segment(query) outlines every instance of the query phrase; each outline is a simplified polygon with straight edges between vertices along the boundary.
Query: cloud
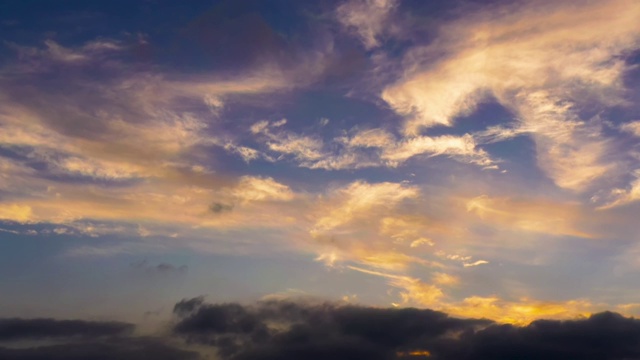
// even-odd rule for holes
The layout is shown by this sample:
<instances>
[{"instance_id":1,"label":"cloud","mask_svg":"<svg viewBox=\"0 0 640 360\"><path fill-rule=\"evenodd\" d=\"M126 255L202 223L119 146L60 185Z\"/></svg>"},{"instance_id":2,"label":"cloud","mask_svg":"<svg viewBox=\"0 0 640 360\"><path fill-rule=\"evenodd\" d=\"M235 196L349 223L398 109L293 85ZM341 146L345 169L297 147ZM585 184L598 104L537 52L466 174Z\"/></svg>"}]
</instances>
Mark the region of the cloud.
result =
<instances>
[{"instance_id":1,"label":"cloud","mask_svg":"<svg viewBox=\"0 0 640 360\"><path fill-rule=\"evenodd\" d=\"M371 184L361 181L356 181L345 188L338 190L336 195L344 199L335 209L331 210L329 215L319 219L316 224L316 231L324 231L333 229L358 217L367 217L371 215L371 212L376 212L385 209L390 209L400 202L405 199L418 197L419 191L416 187L410 186L406 186L402 184L385 182L386 183Z\"/></svg>"},{"instance_id":2,"label":"cloud","mask_svg":"<svg viewBox=\"0 0 640 360\"><path fill-rule=\"evenodd\" d=\"M356 181L346 186L332 190L316 207L311 213L313 222L310 226L309 234L316 242L316 250L321 254L318 259L331 265L338 261L353 261L384 269L403 269L412 263L427 265L431 262L398 249L393 249L393 238L397 241L404 236L419 239L421 232L404 232L404 223L390 220L391 216L401 211L404 203L416 200L421 196L417 187L406 184L385 182L372 184L362 181Z\"/></svg>"},{"instance_id":3,"label":"cloud","mask_svg":"<svg viewBox=\"0 0 640 360\"><path fill-rule=\"evenodd\" d=\"M544 301L527 298L523 298L515 300L508 300L500 298L496 296L471 296L455 303L443 304L439 309L455 316L466 317L474 317L490 319L500 323L515 324L520 326L527 325L539 319L551 319L562 320L583 318L597 311L602 311L602 307L594 305L588 301L580 299L564 301Z\"/></svg>"},{"instance_id":4,"label":"cloud","mask_svg":"<svg viewBox=\"0 0 640 360\"><path fill-rule=\"evenodd\" d=\"M477 260L477 261L469 263L464 263L463 266L466 267L472 267L482 265L490 263L489 262L485 260Z\"/></svg>"},{"instance_id":5,"label":"cloud","mask_svg":"<svg viewBox=\"0 0 640 360\"><path fill-rule=\"evenodd\" d=\"M408 276L398 275L369 270L353 266L348 266L349 269L368 274L382 277L388 279L389 285L402 290L400 290L401 305L407 305L418 304L425 307L434 307L438 305L444 296L443 291L437 286L423 282L420 279Z\"/></svg>"},{"instance_id":6,"label":"cloud","mask_svg":"<svg viewBox=\"0 0 640 360\"><path fill-rule=\"evenodd\" d=\"M464 162L473 163L483 166L489 166L493 164L493 161L485 151L477 148L473 137L467 134L463 136L454 136L446 135L438 137L433 137L423 136L410 138L399 143L395 146L384 149L381 158L386 161L392 166L396 166L401 163L414 156L424 154L431 156L446 155L460 160Z\"/></svg>"},{"instance_id":7,"label":"cloud","mask_svg":"<svg viewBox=\"0 0 640 360\"><path fill-rule=\"evenodd\" d=\"M37 359L84 360L134 360L151 358L165 360L193 360L201 358L199 354L193 351L185 350L175 340L165 337L134 336L135 325L128 323L109 321L64 320L44 318L34 319L14 318L0 319L0 358L8 360Z\"/></svg>"},{"instance_id":8,"label":"cloud","mask_svg":"<svg viewBox=\"0 0 640 360\"><path fill-rule=\"evenodd\" d=\"M454 275L452 275L444 273L435 273L432 278L432 281L436 284L438 284L444 286L452 286L456 285L460 283L460 278Z\"/></svg>"},{"instance_id":9,"label":"cloud","mask_svg":"<svg viewBox=\"0 0 640 360\"><path fill-rule=\"evenodd\" d=\"M390 167L394 168L404 164L408 160L416 156L425 155L429 157L446 156L461 162L473 164L486 168L495 168L495 160L486 152L478 147L473 135L467 134L460 136L446 135L434 137L425 136L397 139L392 133L380 128L376 128L364 130L352 129L351 135L341 135L334 138L328 144L316 136L309 136L295 133L281 129L274 131L275 123L264 120L253 124L250 128L251 133L258 136L258 140L264 144L266 153L272 152L273 156L262 156L268 159L281 160L288 155L296 161L299 166L314 169L336 170L355 169L374 167Z\"/></svg>"},{"instance_id":10,"label":"cloud","mask_svg":"<svg viewBox=\"0 0 640 360\"><path fill-rule=\"evenodd\" d=\"M313 137L300 135L287 131L278 129L287 123L286 119L270 123L265 120L257 122L250 127L250 130L253 134L262 135L266 144L267 149L280 155L291 155L304 166L308 167L312 167L312 163L320 159L323 155L322 153L323 143L320 139Z\"/></svg>"},{"instance_id":11,"label":"cloud","mask_svg":"<svg viewBox=\"0 0 640 360\"><path fill-rule=\"evenodd\" d=\"M48 223L63 224L85 234L125 233L143 226L147 233L171 235L203 226L222 228L232 224L246 223L238 211L211 219L210 205L215 202L245 209L250 201L286 201L293 198L291 190L272 179L231 176L213 169L208 151L214 146L238 153L248 162L260 156L256 150L235 144L225 136L211 133L220 124L216 115L212 118L209 108L213 103L218 108L236 96L262 94L290 89L291 81L281 87L283 78L258 71L232 77L220 74L195 78L181 74L135 71L121 58L110 59L112 67L100 68L103 58L95 52L110 45L96 42L90 45L91 51L80 48L70 49L87 57L83 62L97 66L95 76L89 76L74 63L62 80L54 76L49 84L45 79L55 70L43 68L37 72L15 72L0 79L0 128L0 147L2 151L0 189L13 195L1 201L0 219L25 224ZM15 61L19 64L35 54L29 53ZM165 210L168 206L181 214L175 217ZM181 106L183 101L194 102L188 110ZM52 60L46 57L39 60L45 63ZM47 82L47 87L37 85Z\"/></svg>"},{"instance_id":12,"label":"cloud","mask_svg":"<svg viewBox=\"0 0 640 360\"><path fill-rule=\"evenodd\" d=\"M170 360L194 360L203 358L197 352L184 350L165 343L160 339L148 337L135 338L113 339L100 342L75 342L64 344L22 348L14 348L0 347L0 358L8 360L40 359L57 360L132 360L147 359Z\"/></svg>"},{"instance_id":13,"label":"cloud","mask_svg":"<svg viewBox=\"0 0 640 360\"><path fill-rule=\"evenodd\" d=\"M259 360L264 359L350 359L361 358L390 360L421 355L446 360L477 360L499 358L557 359L576 358L606 359L639 357L640 320L609 312L603 312L567 320L539 320L519 325L506 325L483 319L453 317L444 312L412 308L385 308L310 300L270 299L251 304L229 303L208 303L199 297L183 300L175 304L169 332L157 330L158 336L134 336L131 332L133 325L124 323L42 319L0 319L0 356L4 359L125 359L145 359L178 360L211 358ZM478 298L467 300L480 309L495 305L496 300ZM38 340L55 339L55 343L25 343L13 347L11 341ZM529 311L544 309L540 303L537 308L525 308ZM547 305L550 314L554 306Z\"/></svg>"},{"instance_id":14,"label":"cloud","mask_svg":"<svg viewBox=\"0 0 640 360\"><path fill-rule=\"evenodd\" d=\"M237 186L232 189L232 194L239 199L246 201L288 201L293 199L295 195L288 186L278 183L272 178L264 178L248 176L242 176Z\"/></svg>"},{"instance_id":15,"label":"cloud","mask_svg":"<svg viewBox=\"0 0 640 360\"><path fill-rule=\"evenodd\" d=\"M578 204L566 203L529 199L496 198L483 195L472 199L467 202L467 211L475 214L487 224L491 224L502 229L509 228L529 232L536 232L554 235L567 235L588 238L595 236L579 228L580 224L588 217Z\"/></svg>"},{"instance_id":16,"label":"cloud","mask_svg":"<svg viewBox=\"0 0 640 360\"><path fill-rule=\"evenodd\" d=\"M149 264L145 258L145 260L130 264L132 267L149 273L168 274L182 274L188 272L188 267L185 265L177 266L167 263L160 263L156 265Z\"/></svg>"},{"instance_id":17,"label":"cloud","mask_svg":"<svg viewBox=\"0 0 640 360\"><path fill-rule=\"evenodd\" d=\"M73 48L66 47L51 39L43 41L44 47L36 47L24 46L10 42L5 43L10 49L14 50L21 62L12 66L13 70L25 73L41 72L49 70L53 66L64 64L71 66L81 66L97 59L104 60L122 54L120 53L128 48L117 40L109 39L96 40L87 42L81 46Z\"/></svg>"},{"instance_id":18,"label":"cloud","mask_svg":"<svg viewBox=\"0 0 640 360\"><path fill-rule=\"evenodd\" d=\"M625 132L629 133L637 137L640 137L640 121L634 121L632 122L626 123L621 126L620 129Z\"/></svg>"},{"instance_id":19,"label":"cloud","mask_svg":"<svg viewBox=\"0 0 640 360\"><path fill-rule=\"evenodd\" d=\"M215 202L210 205L210 210L214 213L218 213L229 212L233 210L233 206L232 204L228 204L217 202Z\"/></svg>"},{"instance_id":20,"label":"cloud","mask_svg":"<svg viewBox=\"0 0 640 360\"><path fill-rule=\"evenodd\" d=\"M423 46L416 46L405 53L403 76L395 83L385 87L380 95L394 110L405 117L404 134L410 138L419 136L421 131L437 126L452 126L457 118L473 113L480 102L495 100L513 113L536 143L538 165L559 187L583 192L604 175L618 170L619 162L609 159L613 146L595 122L580 115L580 108L596 104L603 109L623 102L623 76L625 72L624 54L637 47L639 43L637 17L640 12L637 2L625 0L613 0L597 3L583 2L577 7L571 2L511 4L476 12L442 26L439 40Z\"/></svg>"},{"instance_id":21,"label":"cloud","mask_svg":"<svg viewBox=\"0 0 640 360\"><path fill-rule=\"evenodd\" d=\"M406 309L384 309L355 306L341 306L329 303L309 304L284 301L266 301L250 307L237 304L200 304L188 312L181 311L174 331L192 340L217 346L219 355L224 358L245 359L279 359L298 358L321 359L329 357L336 359L366 357L376 359L394 359L394 351L425 338L436 338L451 332L489 323L487 321L452 319L444 314L428 310Z\"/></svg>"},{"instance_id":22,"label":"cloud","mask_svg":"<svg viewBox=\"0 0 640 360\"><path fill-rule=\"evenodd\" d=\"M351 147L362 147L369 148L367 147L378 148L386 148L395 145L396 140L394 136L390 133L382 129L369 129L367 130L360 131L347 140L347 144Z\"/></svg>"},{"instance_id":23,"label":"cloud","mask_svg":"<svg viewBox=\"0 0 640 360\"><path fill-rule=\"evenodd\" d=\"M251 201L288 201L294 198L291 189L270 178L232 176L212 167L212 147L240 155L247 162L261 158L271 160L269 156L250 147L237 144L234 131L223 130L222 119L227 105L258 96L264 97L284 92L308 82L311 68L323 69L323 52L314 52L314 56L293 66L282 67L274 63L258 64L236 75L219 71L193 75L160 68L141 70L125 56L127 44L102 38L82 45L66 46L48 39L43 47L23 47L11 44L17 56L6 60L0 72L0 147L2 151L0 189L13 195L0 201L0 219L24 224L51 223L80 228L82 223L113 224L113 233L143 226L149 234L174 234L180 230L188 231L201 226L216 227L244 223L242 211L227 212L211 220L210 205L217 203L247 209ZM296 140L274 143L276 149L294 152ZM168 216L167 206L183 214L176 217ZM305 79L299 78L298 65L305 67ZM57 76L60 64L64 62L64 77ZM274 129L285 123L275 122Z\"/></svg>"},{"instance_id":24,"label":"cloud","mask_svg":"<svg viewBox=\"0 0 640 360\"><path fill-rule=\"evenodd\" d=\"M178 322L174 328L175 332L193 341L217 347L219 356L225 359L294 359L298 358L321 359L328 357L335 359L369 358L374 359L395 359L414 353L445 360L475 360L501 358L557 359L576 358L610 359L634 358L640 355L637 343L640 338L640 321L607 311L571 320L538 320L525 325L503 325L484 320L453 318L442 312L408 308L402 309L394 308L390 309L326 303L279 301L265 301L253 305L227 304L208 304L198 301L197 305L178 313Z\"/></svg>"},{"instance_id":25,"label":"cloud","mask_svg":"<svg viewBox=\"0 0 640 360\"><path fill-rule=\"evenodd\" d=\"M27 205L11 204L5 204L0 210L0 220L18 222L23 223L27 223L31 221L32 217L32 212L31 208Z\"/></svg>"},{"instance_id":26,"label":"cloud","mask_svg":"<svg viewBox=\"0 0 640 360\"><path fill-rule=\"evenodd\" d=\"M464 283L459 277L439 272L434 272L429 283L417 277L386 272L371 270L355 266L347 266L348 269L383 278L397 293L398 301L391 304L397 307L407 307L411 306L432 309L445 312L453 316L488 319L501 323L526 325L540 318L553 319L572 319L579 318L604 309L603 304L597 305L583 299L579 299L564 301L543 301L525 297L515 300L504 299L497 296L469 296L459 300L455 299L445 292L445 288L457 286ZM472 263L464 263L464 268L471 267L488 263L487 261L481 260ZM463 261L470 260L466 257L462 257Z\"/></svg>"},{"instance_id":27,"label":"cloud","mask_svg":"<svg viewBox=\"0 0 640 360\"><path fill-rule=\"evenodd\" d=\"M353 32L362 42L366 49L371 49L380 46L381 41L381 37L390 32L390 25L387 21L393 11L398 6L398 1L394 0L349 0L340 5L336 10L336 16L340 23L348 30Z\"/></svg>"},{"instance_id":28,"label":"cloud","mask_svg":"<svg viewBox=\"0 0 640 360\"><path fill-rule=\"evenodd\" d=\"M75 337L92 338L121 335L127 335L133 331L134 326L130 324L118 322L103 322L76 320L34 319L9 318L11 319L0 319L0 341L5 341L27 339L33 339Z\"/></svg>"},{"instance_id":29,"label":"cloud","mask_svg":"<svg viewBox=\"0 0 640 360\"><path fill-rule=\"evenodd\" d=\"M625 205L640 200L640 170L636 170L633 174L635 178L629 185L626 189L618 188L611 190L609 194L607 194L606 200L607 202L603 205L598 208L602 210Z\"/></svg>"}]
</instances>

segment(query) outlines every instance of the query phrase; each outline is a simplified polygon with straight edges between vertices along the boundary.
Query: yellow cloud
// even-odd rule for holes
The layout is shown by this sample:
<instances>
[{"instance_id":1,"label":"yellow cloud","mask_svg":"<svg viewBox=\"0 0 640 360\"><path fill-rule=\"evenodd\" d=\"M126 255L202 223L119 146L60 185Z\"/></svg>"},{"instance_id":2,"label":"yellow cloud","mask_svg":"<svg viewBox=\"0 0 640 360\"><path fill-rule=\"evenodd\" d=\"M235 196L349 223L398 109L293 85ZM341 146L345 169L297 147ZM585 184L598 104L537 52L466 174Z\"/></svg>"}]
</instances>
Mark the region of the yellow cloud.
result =
<instances>
[{"instance_id":1,"label":"yellow cloud","mask_svg":"<svg viewBox=\"0 0 640 360\"><path fill-rule=\"evenodd\" d=\"M294 199L294 194L288 186L278 183L272 178L265 178L246 176L242 176L237 186L233 187L233 195L240 199L247 201L264 201L268 200L283 201L288 201Z\"/></svg>"},{"instance_id":2,"label":"yellow cloud","mask_svg":"<svg viewBox=\"0 0 640 360\"><path fill-rule=\"evenodd\" d=\"M497 297L484 297L474 296L465 299L459 303L451 304L446 304L441 307L442 310L454 316L474 318L487 318L502 323L508 323L520 325L526 325L531 322L538 319L569 319L585 317L598 310L594 305L585 300L557 301L559 302L529 300L525 298L514 302L503 300Z\"/></svg>"},{"instance_id":3,"label":"yellow cloud","mask_svg":"<svg viewBox=\"0 0 640 360\"><path fill-rule=\"evenodd\" d=\"M32 221L32 211L31 207L27 205L13 204L4 204L0 203L0 220L11 221L22 223L26 223Z\"/></svg>"},{"instance_id":4,"label":"yellow cloud","mask_svg":"<svg viewBox=\"0 0 640 360\"><path fill-rule=\"evenodd\" d=\"M604 310L602 305L597 306L586 300L552 301L544 301L522 298L517 301L508 301L496 296L485 297L479 296L471 296L459 301L454 300L447 296L440 287L426 283L417 278L371 270L353 266L347 266L352 270L367 274L381 277L387 279L390 286L399 290L400 302L393 305L425 307L445 312L453 316L467 318L485 318L501 323L507 323L521 325L526 325L537 319L570 319L586 317L592 313ZM442 273L434 273L432 280L435 284L443 286L457 285L460 281L457 277ZM635 305L631 305L626 308L631 308Z\"/></svg>"},{"instance_id":5,"label":"yellow cloud","mask_svg":"<svg viewBox=\"0 0 640 360\"><path fill-rule=\"evenodd\" d=\"M458 285L460 282L460 278L457 276L444 273L438 273L434 273L432 277L432 282L443 286L451 286Z\"/></svg>"},{"instance_id":6,"label":"yellow cloud","mask_svg":"<svg viewBox=\"0 0 640 360\"><path fill-rule=\"evenodd\" d=\"M353 266L348 266L349 269L372 275L384 277L388 279L390 285L396 288L400 289L400 295L403 305L419 304L423 306L433 307L438 305L444 294L441 289L434 285L428 284L421 281L419 279L408 276L389 274L365 269Z\"/></svg>"},{"instance_id":7,"label":"yellow cloud","mask_svg":"<svg viewBox=\"0 0 640 360\"><path fill-rule=\"evenodd\" d=\"M528 200L504 198L494 198L484 195L472 199L467 202L467 211L476 214L484 221L495 226L510 228L514 230L543 233L555 235L568 235L589 238L594 236L578 229L578 222L586 218L577 204L555 202L539 200Z\"/></svg>"},{"instance_id":8,"label":"yellow cloud","mask_svg":"<svg viewBox=\"0 0 640 360\"><path fill-rule=\"evenodd\" d=\"M347 223L355 219L366 217L392 210L397 204L403 200L418 197L419 191L416 187L402 185L404 184L386 182L375 184L371 184L361 181L357 181L345 188L338 190L335 195L340 199L338 205L333 205L328 209L329 215L321 217L316 223L313 232L327 231Z\"/></svg>"}]
</instances>

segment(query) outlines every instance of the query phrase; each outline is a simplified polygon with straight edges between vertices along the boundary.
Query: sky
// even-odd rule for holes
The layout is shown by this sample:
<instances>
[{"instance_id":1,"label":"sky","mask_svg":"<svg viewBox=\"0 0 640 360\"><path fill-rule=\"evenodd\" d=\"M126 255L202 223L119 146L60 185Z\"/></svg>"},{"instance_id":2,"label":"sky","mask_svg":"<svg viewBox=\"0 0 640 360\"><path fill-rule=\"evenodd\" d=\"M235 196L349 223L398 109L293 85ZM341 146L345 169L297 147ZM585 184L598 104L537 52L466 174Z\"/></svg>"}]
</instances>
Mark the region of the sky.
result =
<instances>
[{"instance_id":1,"label":"sky","mask_svg":"<svg viewBox=\"0 0 640 360\"><path fill-rule=\"evenodd\" d=\"M593 355L599 359L639 357L640 315L640 66L640 2L634 0L520 1L441 0L239 1L82 1L0 0L0 354L11 359L93 359L107 353L114 358L235 359L342 358L394 358L481 359L517 357L524 348L532 359ZM621 340L612 335L607 348L586 348L592 330L629 334ZM565 332L560 354L531 340ZM366 330L378 326L404 329L404 340ZM570 343L575 331L586 336L580 344ZM62 352L70 338L78 351Z\"/></svg>"}]
</instances>

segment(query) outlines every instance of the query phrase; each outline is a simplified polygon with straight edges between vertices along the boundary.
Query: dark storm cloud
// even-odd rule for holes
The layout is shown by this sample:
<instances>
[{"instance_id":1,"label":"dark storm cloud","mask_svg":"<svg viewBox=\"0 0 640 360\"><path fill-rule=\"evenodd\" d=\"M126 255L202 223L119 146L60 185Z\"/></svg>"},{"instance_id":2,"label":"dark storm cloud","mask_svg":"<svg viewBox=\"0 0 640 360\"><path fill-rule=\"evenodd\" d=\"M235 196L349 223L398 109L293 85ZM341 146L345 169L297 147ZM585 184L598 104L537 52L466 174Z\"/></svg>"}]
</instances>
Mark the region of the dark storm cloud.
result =
<instances>
[{"instance_id":1,"label":"dark storm cloud","mask_svg":"<svg viewBox=\"0 0 640 360\"><path fill-rule=\"evenodd\" d=\"M504 359L551 360L570 359L609 360L640 359L640 320L609 312L598 313L584 319L560 321L554 320L537 320L526 326L501 325L487 320L453 318L444 313L431 310L407 308L378 308L327 303L312 303L285 301L263 301L251 306L235 303L209 304L200 297L179 301L172 310L177 318L168 337L136 337L131 335L133 326L127 323L40 319L0 319L0 341L6 344L27 340L36 341L47 339L55 340L55 344L45 343L30 347L0 347L0 360L47 359L83 360L148 359L173 360L199 359L206 356L188 349L195 344L208 355L215 351L221 359L244 360L330 359L335 360L357 359L380 360L428 358L442 360L485 360ZM186 345L177 345L183 340L187 340Z\"/></svg>"},{"instance_id":2,"label":"dark storm cloud","mask_svg":"<svg viewBox=\"0 0 640 360\"><path fill-rule=\"evenodd\" d=\"M429 310L407 309L384 309L326 304L312 305L299 303L274 301L260 303L253 307L236 304L204 304L201 298L180 301L173 310L181 319L174 327L175 333L185 336L188 340L217 346L224 357L242 359L291 359L299 358L312 359L393 359L396 352L408 347L424 346L449 333L471 330L491 323L484 320L464 320L451 318L443 313Z\"/></svg>"},{"instance_id":3,"label":"dark storm cloud","mask_svg":"<svg viewBox=\"0 0 640 360\"><path fill-rule=\"evenodd\" d=\"M324 304L311 304L277 301L263 302L251 307L238 304L205 304L201 298L180 301L173 310L180 319L173 331L193 342L216 346L220 356L226 359L246 360L289 359L394 359L406 357L418 358L428 353L432 359L455 360L517 359L640 359L640 320L629 318L610 312L595 314L585 319L563 321L539 320L523 327L496 324L488 320L456 319L437 311L413 309L390 309Z\"/></svg>"},{"instance_id":4,"label":"dark storm cloud","mask_svg":"<svg viewBox=\"0 0 640 360\"><path fill-rule=\"evenodd\" d=\"M31 319L12 318L8 319L0 319L0 341L28 339L73 337L76 336L91 338L107 336L124 335L129 333L133 330L134 326L128 323L116 322L105 322L74 320Z\"/></svg>"},{"instance_id":5,"label":"dark storm cloud","mask_svg":"<svg viewBox=\"0 0 640 360\"><path fill-rule=\"evenodd\" d=\"M54 345L29 348L0 348L0 359L7 360L189 360L201 358L196 352L178 349L163 343L161 339L147 338L128 338L101 342L91 342Z\"/></svg>"},{"instance_id":6,"label":"dark storm cloud","mask_svg":"<svg viewBox=\"0 0 640 360\"><path fill-rule=\"evenodd\" d=\"M440 344L441 349L434 349L434 353L441 354L442 359L478 360L499 359L594 359L640 359L640 319L626 318L616 313L605 312L591 315L588 319L562 321L538 320L525 327L519 327L508 325L494 325L476 333L468 333L461 336L459 340Z\"/></svg>"}]
</instances>

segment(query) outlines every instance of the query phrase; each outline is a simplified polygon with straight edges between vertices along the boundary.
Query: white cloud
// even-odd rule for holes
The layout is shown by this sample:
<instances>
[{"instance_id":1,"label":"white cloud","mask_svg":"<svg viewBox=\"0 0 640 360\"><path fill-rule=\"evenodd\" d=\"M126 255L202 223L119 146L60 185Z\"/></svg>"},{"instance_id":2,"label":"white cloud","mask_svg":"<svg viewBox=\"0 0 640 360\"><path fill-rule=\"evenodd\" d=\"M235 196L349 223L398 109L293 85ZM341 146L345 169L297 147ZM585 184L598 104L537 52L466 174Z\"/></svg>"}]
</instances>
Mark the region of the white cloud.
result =
<instances>
[{"instance_id":1,"label":"white cloud","mask_svg":"<svg viewBox=\"0 0 640 360\"><path fill-rule=\"evenodd\" d=\"M384 148L381 158L386 161L392 166L396 166L401 163L414 156L424 154L431 156L446 155L453 157L464 162L474 163L483 166L490 166L493 162L489 156L483 149L478 149L472 136L467 134L463 136L456 136L446 135L435 137L422 136L409 138L400 142L392 147Z\"/></svg>"},{"instance_id":2,"label":"white cloud","mask_svg":"<svg viewBox=\"0 0 640 360\"><path fill-rule=\"evenodd\" d=\"M631 181L628 187L624 189L620 188L612 189L609 194L604 205L600 206L600 209L606 209L624 205L640 200L640 170L636 170L633 174L635 179Z\"/></svg>"},{"instance_id":3,"label":"white cloud","mask_svg":"<svg viewBox=\"0 0 640 360\"><path fill-rule=\"evenodd\" d=\"M640 121L635 121L623 124L620 128L624 131L633 135L637 137L640 137Z\"/></svg>"},{"instance_id":4,"label":"white cloud","mask_svg":"<svg viewBox=\"0 0 640 360\"><path fill-rule=\"evenodd\" d=\"M288 186L278 183L272 178L264 178L248 176L243 176L239 181L238 185L233 188L233 195L236 197L245 201L288 201L294 199L294 194Z\"/></svg>"},{"instance_id":5,"label":"white cloud","mask_svg":"<svg viewBox=\"0 0 640 360\"><path fill-rule=\"evenodd\" d=\"M481 265L486 264L490 263L489 262L485 260L477 260L477 261L470 263L463 263L463 265L465 268L468 267L472 267Z\"/></svg>"},{"instance_id":6,"label":"white cloud","mask_svg":"<svg viewBox=\"0 0 640 360\"><path fill-rule=\"evenodd\" d=\"M379 46L382 37L389 32L392 25L386 21L397 6L398 0L348 0L339 6L336 11L337 18L347 29L352 31L360 38L366 49L371 49Z\"/></svg>"},{"instance_id":7,"label":"white cloud","mask_svg":"<svg viewBox=\"0 0 640 360\"><path fill-rule=\"evenodd\" d=\"M405 116L404 135L416 138L423 130L437 125L452 126L456 118L472 113L480 102L493 98L516 114L522 126L514 126L514 130L480 134L495 142L522 133L529 133L536 142L539 166L560 187L584 192L595 180L614 169L617 164L606 158L611 147L599 129L580 117L575 107L597 104L605 107L622 102L622 76L626 67L621 55L640 44L640 3L630 0L613 0L596 2L581 2L579 7L572 2L534 3L507 5L501 12L489 11L472 14L442 27L439 40L422 47L416 47L405 55L403 78L382 90L381 97L397 112Z\"/></svg>"}]
</instances>

